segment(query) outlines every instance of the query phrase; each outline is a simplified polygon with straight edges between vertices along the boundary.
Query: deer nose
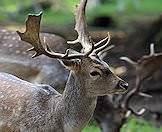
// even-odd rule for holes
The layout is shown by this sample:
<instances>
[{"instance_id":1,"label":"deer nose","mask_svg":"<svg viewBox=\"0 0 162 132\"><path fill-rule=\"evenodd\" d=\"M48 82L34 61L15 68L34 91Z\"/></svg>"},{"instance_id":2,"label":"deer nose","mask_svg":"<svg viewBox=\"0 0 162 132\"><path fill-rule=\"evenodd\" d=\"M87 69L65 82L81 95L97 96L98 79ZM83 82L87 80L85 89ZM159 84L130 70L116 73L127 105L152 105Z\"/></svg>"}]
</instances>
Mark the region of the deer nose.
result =
<instances>
[{"instance_id":1,"label":"deer nose","mask_svg":"<svg viewBox=\"0 0 162 132\"><path fill-rule=\"evenodd\" d=\"M128 83L127 83L124 81L120 80L118 84L119 88L121 88L127 90L128 88Z\"/></svg>"}]
</instances>

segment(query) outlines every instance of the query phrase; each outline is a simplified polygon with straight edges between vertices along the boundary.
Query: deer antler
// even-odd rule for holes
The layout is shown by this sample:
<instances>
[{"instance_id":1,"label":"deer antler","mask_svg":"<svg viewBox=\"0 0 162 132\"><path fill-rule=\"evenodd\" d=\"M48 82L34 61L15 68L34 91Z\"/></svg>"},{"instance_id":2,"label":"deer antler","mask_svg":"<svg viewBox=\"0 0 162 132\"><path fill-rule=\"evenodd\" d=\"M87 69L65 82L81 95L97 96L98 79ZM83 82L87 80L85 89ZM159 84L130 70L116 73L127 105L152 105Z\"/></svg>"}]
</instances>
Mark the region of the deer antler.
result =
<instances>
[{"instance_id":1,"label":"deer antler","mask_svg":"<svg viewBox=\"0 0 162 132\"><path fill-rule=\"evenodd\" d=\"M98 56L102 59L106 56L108 51L115 47L114 45L111 45L109 46L100 52L99 51Z\"/></svg>"},{"instance_id":2,"label":"deer antler","mask_svg":"<svg viewBox=\"0 0 162 132\"><path fill-rule=\"evenodd\" d=\"M87 1L88 0L82 0L80 4L76 7L75 20L76 21L75 30L76 30L78 34L78 38L76 40L72 41L68 41L67 43L72 44L79 43L77 42L81 43L82 47L83 47L82 51L85 52L89 52L90 55L93 51L93 54L97 54L106 48L109 43L110 39L110 36L108 32L108 36L104 39L95 44L94 43L92 40L90 35L89 34L87 30L87 26L86 21L85 12ZM105 45L101 46L101 44L105 41L107 40L107 43Z\"/></svg>"},{"instance_id":3,"label":"deer antler","mask_svg":"<svg viewBox=\"0 0 162 132\"><path fill-rule=\"evenodd\" d=\"M40 28L40 23L42 15L42 13L41 13L37 15L29 15L27 20L26 23L26 31L23 33L22 33L18 31L17 32L22 40L30 43L30 44L34 47L28 50L37 52L31 57L35 57L43 54L47 56L52 58L63 59L82 59L82 58L90 55L91 54L96 54L96 55L101 52L106 48L109 43L110 39L110 36L108 32L108 37L95 44L94 43L91 38L92 37L88 35L87 27L85 15L85 10L87 2L87 0L82 0L78 7L77 5L76 11L76 15L75 18L76 22L75 29L77 31L78 35L78 39L72 42L67 42L69 43L73 43L80 42L83 48L83 53L75 54L69 54L69 50L68 48L65 54L64 54L53 52L50 48L46 43L42 44L40 38L39 34ZM101 43L107 40L108 39L107 43L101 46Z\"/></svg>"},{"instance_id":4,"label":"deer antler","mask_svg":"<svg viewBox=\"0 0 162 132\"><path fill-rule=\"evenodd\" d=\"M85 10L87 2L87 0L82 0L79 6L78 4L76 7L75 16L76 25L75 26L75 30L76 30L78 34L78 38L76 40L72 41L68 41L67 43L72 44L79 43L77 42L81 43L82 46L84 51L87 49L91 49L91 47L93 44L89 42L91 41L87 30L87 27L85 15Z\"/></svg>"},{"instance_id":5,"label":"deer antler","mask_svg":"<svg viewBox=\"0 0 162 132\"><path fill-rule=\"evenodd\" d=\"M110 35L108 31L107 37L105 39L107 38L108 39L107 41L106 44L102 45L102 46L98 47L100 44L104 39L97 43L95 46L95 48L96 48L94 52L97 54L103 51L104 49L107 48L107 46L108 46L111 38L110 38ZM98 47L98 48L97 48Z\"/></svg>"},{"instance_id":6,"label":"deer antler","mask_svg":"<svg viewBox=\"0 0 162 132\"><path fill-rule=\"evenodd\" d=\"M132 65L132 66L136 68L137 62L133 61L133 60L127 57L120 57L120 59L125 61Z\"/></svg>"},{"instance_id":7,"label":"deer antler","mask_svg":"<svg viewBox=\"0 0 162 132\"><path fill-rule=\"evenodd\" d=\"M26 23L26 31L23 33L22 33L18 31L17 32L19 35L21 39L21 40L25 41L29 43L33 46L29 51L35 51L36 53L32 56L33 58L43 54L47 56L52 58L65 59L79 59L85 56L87 54L73 54L69 55L69 50L68 48L65 54L64 54L52 52L52 51L49 46L48 46L45 42L43 46L39 36L40 28L40 23L42 15L42 13L37 14L39 15L29 15L27 20Z\"/></svg>"},{"instance_id":8,"label":"deer antler","mask_svg":"<svg viewBox=\"0 0 162 132\"><path fill-rule=\"evenodd\" d=\"M17 32L22 40L28 42L34 46L30 49L28 50L31 51L38 51L31 57L35 57L40 55L44 53L44 49L42 45L41 46L41 41L39 36L40 26L40 21L42 16L42 12L37 15L30 15L28 16L28 20L26 22L26 31L23 33L22 33L18 31Z\"/></svg>"},{"instance_id":9,"label":"deer antler","mask_svg":"<svg viewBox=\"0 0 162 132\"><path fill-rule=\"evenodd\" d=\"M150 56L156 55L155 54L154 46L153 42L150 46Z\"/></svg>"},{"instance_id":10,"label":"deer antler","mask_svg":"<svg viewBox=\"0 0 162 132\"><path fill-rule=\"evenodd\" d=\"M123 100L121 104L122 109L123 109L128 112L126 112L126 117L132 113L133 114L137 116L138 116L142 115L145 111L147 109L143 108L141 109L137 112L136 112L132 109L129 107L129 104L130 100L133 96L138 94L140 89L141 84L141 80L138 78L136 78L136 83L134 88L127 93Z\"/></svg>"}]
</instances>

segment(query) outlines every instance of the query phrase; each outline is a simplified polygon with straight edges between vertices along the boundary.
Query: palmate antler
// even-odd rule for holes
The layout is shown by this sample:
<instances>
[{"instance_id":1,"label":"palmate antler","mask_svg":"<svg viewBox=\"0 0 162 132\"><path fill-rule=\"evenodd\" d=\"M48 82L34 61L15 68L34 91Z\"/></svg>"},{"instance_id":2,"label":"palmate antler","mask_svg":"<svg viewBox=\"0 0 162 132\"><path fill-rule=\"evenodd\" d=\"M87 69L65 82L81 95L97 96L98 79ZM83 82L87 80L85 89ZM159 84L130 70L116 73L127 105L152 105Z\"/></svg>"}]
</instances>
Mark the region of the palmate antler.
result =
<instances>
[{"instance_id":1,"label":"palmate antler","mask_svg":"<svg viewBox=\"0 0 162 132\"><path fill-rule=\"evenodd\" d=\"M75 54L69 54L69 50L68 48L65 54L64 54L53 52L46 43L42 44L40 40L39 34L40 30L40 23L42 15L42 13L41 13L37 15L29 15L27 20L26 23L26 30L24 33L20 33L18 30L17 32L22 40L30 43L30 44L34 47L28 50L37 52L32 56L35 57L43 54L45 55L52 58L63 59L81 59L84 57L91 55L91 54L96 55L103 51L106 47L107 49L110 40L110 36L108 33L108 37L95 44L94 43L91 38L88 34L86 21L85 14L85 10L87 2L87 0L81 0L81 2L78 7L77 5L76 11L76 15L75 17L76 23L75 28L76 32L77 30L78 36L77 40L71 42L67 42L72 44L74 44L78 42L82 45L83 49L83 53ZM105 45L100 45L107 40L108 40ZM111 45L110 49L112 47Z\"/></svg>"},{"instance_id":2,"label":"palmate antler","mask_svg":"<svg viewBox=\"0 0 162 132\"><path fill-rule=\"evenodd\" d=\"M72 44L79 43L77 42L81 43L82 47L83 47L82 51L84 52L91 51L93 48L93 54L97 54L96 55L103 51L106 47L107 49L108 50L109 50L115 46L110 45L108 48L108 45L110 41L110 36L108 32L108 36L102 40L95 44L94 43L91 38L91 36L89 36L89 34L87 30L87 26L86 22L85 11L87 9L85 9L87 2L87 0L81 0L81 4L80 5L76 7L75 20L76 21L75 30L76 30L78 34L78 38L76 40L72 41L68 41L67 43ZM106 41L107 40L106 44L105 44L101 46L102 43Z\"/></svg>"},{"instance_id":3,"label":"palmate antler","mask_svg":"<svg viewBox=\"0 0 162 132\"><path fill-rule=\"evenodd\" d=\"M121 106L126 112L127 110L127 116L131 114L132 113L138 116L142 115L145 111L145 108L140 109L138 112L136 112L129 107L129 103L131 98L135 95L141 95L147 97L151 97L150 95L144 94L140 92L140 87L143 81L152 76L154 72L155 72L161 67L162 63L162 53L155 53L154 48L154 44L151 44L150 47L150 54L146 56L142 56L137 62L135 62L130 59L126 57L121 57L122 60L125 60L135 67L136 73L136 83L134 88L127 93L123 100L121 104Z\"/></svg>"},{"instance_id":4,"label":"palmate antler","mask_svg":"<svg viewBox=\"0 0 162 132\"><path fill-rule=\"evenodd\" d=\"M94 43L91 38L91 36L89 36L89 34L87 30L87 26L86 22L85 11L87 9L85 9L87 2L87 0L81 0L81 4L76 7L75 20L76 21L75 30L76 30L78 34L78 38L76 40L72 41L68 41L67 43L72 44L79 43L77 42L81 43L82 47L83 47L82 51L84 52L91 51L93 49L94 49L93 52L95 54L97 54L103 51L105 48L110 49L114 47L112 46L111 46L108 48L108 45L110 41L110 36L108 32L108 36L102 40L95 44ZM105 44L101 46L102 43L106 41L107 40L106 44Z\"/></svg>"},{"instance_id":5,"label":"palmate antler","mask_svg":"<svg viewBox=\"0 0 162 132\"><path fill-rule=\"evenodd\" d=\"M69 49L67 50L65 54L58 53L54 52L52 52L48 45L45 42L44 45L42 43L40 39L39 33L40 31L40 23L42 15L42 13L41 13L37 15L29 15L27 20L26 23L26 31L23 33L22 33L18 31L17 32L19 35L22 41L25 41L29 43L33 46L29 51L35 51L36 53L32 56L33 58L43 54L47 56L52 58L65 59L77 59L81 58L85 56L85 54L75 54L69 55Z\"/></svg>"}]
</instances>

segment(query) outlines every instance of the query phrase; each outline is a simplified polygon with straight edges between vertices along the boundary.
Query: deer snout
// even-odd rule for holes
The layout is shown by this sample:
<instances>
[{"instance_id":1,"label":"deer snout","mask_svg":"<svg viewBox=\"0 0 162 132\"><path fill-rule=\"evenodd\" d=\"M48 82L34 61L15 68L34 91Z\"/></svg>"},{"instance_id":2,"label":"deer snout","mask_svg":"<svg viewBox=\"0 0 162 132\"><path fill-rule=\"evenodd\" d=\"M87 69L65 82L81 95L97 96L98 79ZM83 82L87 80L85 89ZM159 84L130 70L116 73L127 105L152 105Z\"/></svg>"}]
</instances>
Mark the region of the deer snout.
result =
<instances>
[{"instance_id":1,"label":"deer snout","mask_svg":"<svg viewBox=\"0 0 162 132\"><path fill-rule=\"evenodd\" d=\"M120 80L119 81L117 85L117 91L120 92L125 92L128 88L128 83L124 82L126 81Z\"/></svg>"}]
</instances>

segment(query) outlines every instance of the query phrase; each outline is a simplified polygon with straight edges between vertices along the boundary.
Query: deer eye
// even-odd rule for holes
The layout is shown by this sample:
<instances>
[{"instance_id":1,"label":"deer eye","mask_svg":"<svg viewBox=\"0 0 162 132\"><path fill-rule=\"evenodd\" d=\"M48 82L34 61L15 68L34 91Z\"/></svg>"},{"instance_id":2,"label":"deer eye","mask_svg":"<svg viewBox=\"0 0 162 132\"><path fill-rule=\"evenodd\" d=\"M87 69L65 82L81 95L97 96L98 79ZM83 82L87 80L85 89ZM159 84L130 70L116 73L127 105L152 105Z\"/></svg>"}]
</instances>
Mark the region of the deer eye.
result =
<instances>
[{"instance_id":1,"label":"deer eye","mask_svg":"<svg viewBox=\"0 0 162 132\"><path fill-rule=\"evenodd\" d=\"M100 75L98 76L102 75L97 71L93 71L89 73L91 74L89 75L93 76L97 76Z\"/></svg>"}]
</instances>

